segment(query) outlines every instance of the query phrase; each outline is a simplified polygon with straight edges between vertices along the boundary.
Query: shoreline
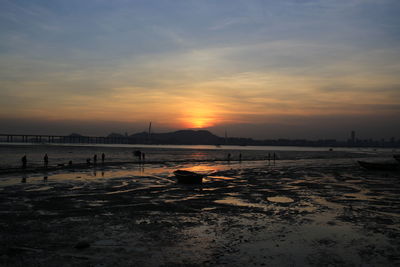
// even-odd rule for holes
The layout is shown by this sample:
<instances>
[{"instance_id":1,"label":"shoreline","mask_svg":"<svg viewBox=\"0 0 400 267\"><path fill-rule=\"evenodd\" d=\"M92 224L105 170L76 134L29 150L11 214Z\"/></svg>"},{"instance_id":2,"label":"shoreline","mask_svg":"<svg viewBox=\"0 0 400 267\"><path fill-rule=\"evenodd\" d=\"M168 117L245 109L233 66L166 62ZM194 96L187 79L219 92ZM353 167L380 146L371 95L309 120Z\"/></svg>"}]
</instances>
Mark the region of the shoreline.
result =
<instances>
[{"instance_id":1,"label":"shoreline","mask_svg":"<svg viewBox=\"0 0 400 267\"><path fill-rule=\"evenodd\" d=\"M88 165L85 163L72 164L72 165L65 164L62 166L49 166L48 168L42 167L29 167L25 169L21 168L4 168L0 169L0 175L7 174L13 174L24 173L28 174L48 172L55 171L63 171L61 170L70 171L84 170L86 169L90 170L96 168L101 168L114 167L126 165L133 165L140 166L144 165L163 164L180 164L203 163L220 163L231 164L243 162L268 162L268 160L263 159L257 160L251 159L233 160L229 161L221 159L212 159L208 160L170 160L148 161L113 161Z\"/></svg>"},{"instance_id":2,"label":"shoreline","mask_svg":"<svg viewBox=\"0 0 400 267\"><path fill-rule=\"evenodd\" d=\"M182 149L193 149L216 150L243 150L280 151L329 151L329 149L333 149L334 151L349 152L362 150L396 151L400 150L400 147L370 146L309 146L281 145L248 145L244 146L240 145L224 145L196 144L197 145L191 144L109 144L99 143L95 144L91 143L34 143L12 142L0 142L0 146L10 146L14 145L19 146L47 146L52 147L56 146L61 147L95 147L118 148L149 148Z\"/></svg>"}]
</instances>

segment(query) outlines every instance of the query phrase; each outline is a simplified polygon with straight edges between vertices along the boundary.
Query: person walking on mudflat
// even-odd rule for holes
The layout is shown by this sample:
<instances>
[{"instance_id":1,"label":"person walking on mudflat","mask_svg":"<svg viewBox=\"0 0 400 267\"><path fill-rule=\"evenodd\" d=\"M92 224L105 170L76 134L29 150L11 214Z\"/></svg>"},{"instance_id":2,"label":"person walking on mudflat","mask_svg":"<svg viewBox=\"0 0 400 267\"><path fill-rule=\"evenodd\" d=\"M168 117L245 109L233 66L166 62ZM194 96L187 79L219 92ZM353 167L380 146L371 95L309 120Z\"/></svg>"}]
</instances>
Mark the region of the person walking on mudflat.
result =
<instances>
[{"instance_id":1,"label":"person walking on mudflat","mask_svg":"<svg viewBox=\"0 0 400 267\"><path fill-rule=\"evenodd\" d=\"M27 158L25 154L21 159L22 163L22 167L24 170L27 166Z\"/></svg>"},{"instance_id":2,"label":"person walking on mudflat","mask_svg":"<svg viewBox=\"0 0 400 267\"><path fill-rule=\"evenodd\" d=\"M96 165L97 161L97 155L96 153L93 157L93 164Z\"/></svg>"},{"instance_id":3,"label":"person walking on mudflat","mask_svg":"<svg viewBox=\"0 0 400 267\"><path fill-rule=\"evenodd\" d=\"M102 153L101 158L103 165L105 160L105 155L106 154Z\"/></svg>"},{"instance_id":4,"label":"person walking on mudflat","mask_svg":"<svg viewBox=\"0 0 400 267\"><path fill-rule=\"evenodd\" d=\"M47 168L48 166L48 157L47 152L44 157L44 167Z\"/></svg>"}]
</instances>

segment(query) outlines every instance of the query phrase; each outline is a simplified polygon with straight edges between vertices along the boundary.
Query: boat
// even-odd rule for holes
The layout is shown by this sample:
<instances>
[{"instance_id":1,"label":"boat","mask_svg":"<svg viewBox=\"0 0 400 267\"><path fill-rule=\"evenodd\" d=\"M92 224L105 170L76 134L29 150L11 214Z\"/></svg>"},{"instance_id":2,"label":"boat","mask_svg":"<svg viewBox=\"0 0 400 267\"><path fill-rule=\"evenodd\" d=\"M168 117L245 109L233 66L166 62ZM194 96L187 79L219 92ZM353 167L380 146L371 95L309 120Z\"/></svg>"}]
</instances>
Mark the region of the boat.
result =
<instances>
[{"instance_id":1,"label":"boat","mask_svg":"<svg viewBox=\"0 0 400 267\"><path fill-rule=\"evenodd\" d=\"M400 162L400 154L397 154L393 155L393 158L399 162Z\"/></svg>"},{"instance_id":2,"label":"boat","mask_svg":"<svg viewBox=\"0 0 400 267\"><path fill-rule=\"evenodd\" d=\"M189 171L183 170L178 170L174 171L174 174L177 179L178 183L191 184L201 184L204 175Z\"/></svg>"},{"instance_id":3,"label":"boat","mask_svg":"<svg viewBox=\"0 0 400 267\"><path fill-rule=\"evenodd\" d=\"M374 162L358 161L358 164L364 168L370 170L396 170L400 169L400 164L395 162Z\"/></svg>"}]
</instances>

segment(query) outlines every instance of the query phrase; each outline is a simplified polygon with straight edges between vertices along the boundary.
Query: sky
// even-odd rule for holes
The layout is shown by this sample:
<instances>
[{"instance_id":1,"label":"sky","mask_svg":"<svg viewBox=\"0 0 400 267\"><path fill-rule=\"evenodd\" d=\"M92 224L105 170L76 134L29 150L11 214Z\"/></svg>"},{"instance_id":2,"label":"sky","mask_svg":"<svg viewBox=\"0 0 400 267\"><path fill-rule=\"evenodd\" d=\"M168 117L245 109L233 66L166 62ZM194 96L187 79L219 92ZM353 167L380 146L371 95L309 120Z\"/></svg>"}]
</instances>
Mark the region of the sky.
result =
<instances>
[{"instance_id":1,"label":"sky","mask_svg":"<svg viewBox=\"0 0 400 267\"><path fill-rule=\"evenodd\" d=\"M0 133L65 134L73 132L90 135L103 135L113 132L132 133L145 130L151 120L155 133L182 129L207 129L219 135L240 136L260 139L281 138L305 138L310 139L333 138L345 141L355 129L358 138L400 138L400 0L136 0L0 0Z\"/></svg>"}]
</instances>

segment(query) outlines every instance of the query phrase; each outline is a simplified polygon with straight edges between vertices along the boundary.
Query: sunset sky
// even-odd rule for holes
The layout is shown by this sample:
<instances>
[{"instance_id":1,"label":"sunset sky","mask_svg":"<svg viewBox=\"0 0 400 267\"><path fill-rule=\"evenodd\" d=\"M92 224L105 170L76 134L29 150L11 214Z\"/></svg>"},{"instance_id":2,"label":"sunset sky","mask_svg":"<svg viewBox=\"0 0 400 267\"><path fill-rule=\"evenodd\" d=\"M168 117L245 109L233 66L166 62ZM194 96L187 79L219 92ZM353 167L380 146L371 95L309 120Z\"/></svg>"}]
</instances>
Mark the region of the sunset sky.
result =
<instances>
[{"instance_id":1,"label":"sunset sky","mask_svg":"<svg viewBox=\"0 0 400 267\"><path fill-rule=\"evenodd\" d=\"M145 130L151 120L157 132L190 128L206 128L221 136L226 128L229 135L259 138L327 138L348 139L351 130L355 130L360 138L400 138L400 0L281 0L277 1L231 0L84 0L0 0L0 133L35 133L68 134L72 132L93 135L103 135L112 132L135 132Z\"/></svg>"}]
</instances>

